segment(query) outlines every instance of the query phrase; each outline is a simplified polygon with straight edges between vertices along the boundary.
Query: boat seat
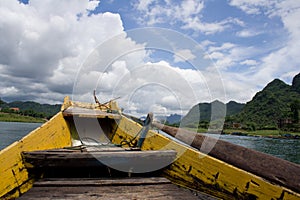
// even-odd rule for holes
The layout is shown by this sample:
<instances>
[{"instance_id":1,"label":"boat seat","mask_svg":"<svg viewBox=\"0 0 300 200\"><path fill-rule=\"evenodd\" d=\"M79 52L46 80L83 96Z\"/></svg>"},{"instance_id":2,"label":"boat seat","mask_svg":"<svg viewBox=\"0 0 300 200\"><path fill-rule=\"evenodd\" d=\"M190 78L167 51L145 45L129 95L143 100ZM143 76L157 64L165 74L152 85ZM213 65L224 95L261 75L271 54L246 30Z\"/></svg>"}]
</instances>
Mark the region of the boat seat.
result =
<instances>
[{"instance_id":1,"label":"boat seat","mask_svg":"<svg viewBox=\"0 0 300 200\"><path fill-rule=\"evenodd\" d=\"M22 152L22 156L25 163L26 169L49 168L64 168L101 167L105 166L113 168L122 171L130 171L140 173L142 173L144 169L152 166L158 170L167 166L173 162L176 158L176 151L172 150L146 151L136 150L128 150L121 148L116 147L112 148L104 148L101 150L90 149L90 151L84 150L58 149L42 151L38 151Z\"/></svg>"}]
</instances>

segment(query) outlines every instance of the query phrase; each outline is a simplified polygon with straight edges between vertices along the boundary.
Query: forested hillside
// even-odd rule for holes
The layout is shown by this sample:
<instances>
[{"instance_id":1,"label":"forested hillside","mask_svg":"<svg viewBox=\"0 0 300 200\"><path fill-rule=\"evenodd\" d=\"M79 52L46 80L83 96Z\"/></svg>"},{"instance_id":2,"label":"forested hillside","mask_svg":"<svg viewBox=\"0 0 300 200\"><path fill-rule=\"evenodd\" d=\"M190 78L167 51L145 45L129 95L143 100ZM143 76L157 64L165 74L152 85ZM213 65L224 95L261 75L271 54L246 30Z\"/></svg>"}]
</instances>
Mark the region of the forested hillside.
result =
<instances>
[{"instance_id":1,"label":"forested hillside","mask_svg":"<svg viewBox=\"0 0 300 200\"><path fill-rule=\"evenodd\" d=\"M291 131L300 131L299 119L300 117L300 73L293 78L292 85L285 84L282 80L276 79L271 82L254 96L252 100L244 104L237 103L232 101L226 104L226 115L225 128L232 128L236 125L237 127L249 130L262 129L277 129ZM223 104L220 102L216 101L211 103L200 103L194 106L183 119L182 122L183 126L197 128L195 127L207 128L209 123L211 120L211 113L212 103Z\"/></svg>"},{"instance_id":2,"label":"forested hillside","mask_svg":"<svg viewBox=\"0 0 300 200\"><path fill-rule=\"evenodd\" d=\"M45 104L41 104L36 102L28 101L25 102L21 101L16 101L8 103L0 99L0 107L2 112L4 112L8 113L12 112L20 114L27 116L37 117L42 118L50 118L57 113L60 109L61 105L57 104L55 105ZM13 110L10 108L18 108L19 110L20 111Z\"/></svg>"},{"instance_id":3,"label":"forested hillside","mask_svg":"<svg viewBox=\"0 0 300 200\"><path fill-rule=\"evenodd\" d=\"M233 117L232 120L239 122L243 124L250 124L258 129L298 129L300 104L300 73L294 77L292 85L289 85L278 79L276 79L269 83L263 90L259 92L254 96L252 100L247 103L240 113Z\"/></svg>"}]
</instances>

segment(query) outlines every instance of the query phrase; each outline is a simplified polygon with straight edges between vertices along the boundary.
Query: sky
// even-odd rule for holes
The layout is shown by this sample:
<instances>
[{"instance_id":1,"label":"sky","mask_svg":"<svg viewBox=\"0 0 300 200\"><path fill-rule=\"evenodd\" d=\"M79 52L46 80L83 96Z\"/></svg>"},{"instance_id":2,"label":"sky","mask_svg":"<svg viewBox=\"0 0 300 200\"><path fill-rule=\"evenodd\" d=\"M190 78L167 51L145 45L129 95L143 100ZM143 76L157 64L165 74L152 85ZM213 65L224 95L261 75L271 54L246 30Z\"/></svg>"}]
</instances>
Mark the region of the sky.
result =
<instances>
[{"instance_id":1,"label":"sky","mask_svg":"<svg viewBox=\"0 0 300 200\"><path fill-rule=\"evenodd\" d=\"M185 114L195 103L219 100L226 103L232 100L242 103L248 102L273 79L278 78L291 85L293 76L299 73L300 60L298 59L300 50L300 0L189 0L180 1L170 0L95 0L91 1L87 0L0 0L0 98L8 102L18 100L53 104L62 102L64 97L68 95L75 101L93 101L93 90L95 90L100 101L105 102L117 97L120 105L126 112L137 115L141 115L151 111L158 115Z\"/></svg>"}]
</instances>

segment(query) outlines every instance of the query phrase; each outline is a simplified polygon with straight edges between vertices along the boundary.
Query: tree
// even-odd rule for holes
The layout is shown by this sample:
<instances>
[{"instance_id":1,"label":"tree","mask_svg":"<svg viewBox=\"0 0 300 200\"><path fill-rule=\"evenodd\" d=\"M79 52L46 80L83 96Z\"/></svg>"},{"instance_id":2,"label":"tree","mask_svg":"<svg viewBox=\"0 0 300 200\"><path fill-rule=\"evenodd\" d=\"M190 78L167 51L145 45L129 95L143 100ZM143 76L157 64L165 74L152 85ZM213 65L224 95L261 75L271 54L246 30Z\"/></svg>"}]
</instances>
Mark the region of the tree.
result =
<instances>
[{"instance_id":1,"label":"tree","mask_svg":"<svg viewBox=\"0 0 300 200\"><path fill-rule=\"evenodd\" d=\"M290 108L291 106L292 117L293 123L299 123L299 117L300 101L298 100L294 100L291 104Z\"/></svg>"}]
</instances>

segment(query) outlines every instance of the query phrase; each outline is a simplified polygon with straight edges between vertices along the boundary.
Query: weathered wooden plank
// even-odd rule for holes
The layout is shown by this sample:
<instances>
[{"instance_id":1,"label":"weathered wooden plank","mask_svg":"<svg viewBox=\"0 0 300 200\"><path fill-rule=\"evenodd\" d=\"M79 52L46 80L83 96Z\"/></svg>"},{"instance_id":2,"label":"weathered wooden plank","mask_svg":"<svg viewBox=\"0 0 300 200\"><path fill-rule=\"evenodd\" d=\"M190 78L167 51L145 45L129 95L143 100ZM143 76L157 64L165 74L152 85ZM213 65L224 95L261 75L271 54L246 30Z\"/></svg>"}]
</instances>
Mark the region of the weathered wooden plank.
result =
<instances>
[{"instance_id":1,"label":"weathered wooden plank","mask_svg":"<svg viewBox=\"0 0 300 200\"><path fill-rule=\"evenodd\" d=\"M74 116L90 118L105 118L116 119L120 119L121 117L121 115L113 113L103 112L105 111L95 109L91 109L76 107L69 107L63 111L63 115L66 117L70 116Z\"/></svg>"},{"instance_id":2,"label":"weathered wooden plank","mask_svg":"<svg viewBox=\"0 0 300 200\"><path fill-rule=\"evenodd\" d=\"M88 146L85 148L87 152L96 152L103 151L107 152L120 151L124 151L124 148L118 147L110 147L102 146L104 147L98 146ZM130 150L129 148L128 150Z\"/></svg>"},{"instance_id":3,"label":"weathered wooden plank","mask_svg":"<svg viewBox=\"0 0 300 200\"><path fill-rule=\"evenodd\" d=\"M156 163L164 167L171 163L176 157L176 151L172 150L156 151L123 151L101 151L95 152L65 151L43 151L23 152L22 155L25 162L26 167L30 168L49 167L80 167L84 166L87 167L104 166L102 165L111 166L114 168L121 169L124 171L140 172L133 169L138 170L143 168L143 166L152 165Z\"/></svg>"},{"instance_id":4,"label":"weathered wooden plank","mask_svg":"<svg viewBox=\"0 0 300 200\"><path fill-rule=\"evenodd\" d=\"M193 147L198 149L204 153L205 153L235 166L239 168L250 172L271 181L286 187L300 193L300 165L263 153L224 141L209 137L189 131L182 129L168 126L156 123L152 124L165 132L170 135L184 142L189 144Z\"/></svg>"},{"instance_id":5,"label":"weathered wooden plank","mask_svg":"<svg viewBox=\"0 0 300 200\"><path fill-rule=\"evenodd\" d=\"M133 177L131 178L103 178L99 179L93 178L79 178L81 179L75 178L50 178L44 179L37 181L34 183L34 187L47 187L62 186L66 187L66 186L70 187L81 186L120 186L139 185L160 184L169 184L172 182L171 181L163 177Z\"/></svg>"},{"instance_id":6,"label":"weathered wooden plank","mask_svg":"<svg viewBox=\"0 0 300 200\"><path fill-rule=\"evenodd\" d=\"M77 200L88 199L153 199L157 200L164 199L186 199L184 200L204 199L208 200L217 199L208 195L200 193L193 192L189 190L182 188L172 184L164 179L150 178L144 178L143 182L146 183L126 185L126 183L130 181L126 178L124 181L125 184L117 185L100 185L92 186L88 185L84 186L83 185L75 186L62 185L58 186L53 185L49 186L44 185L40 186L36 185L28 192L19 198L20 200L35 199L62 199L66 200L73 199ZM133 179L132 182L137 181L137 183L143 181L138 179ZM123 180L117 179L118 180L109 180L112 182L117 181L119 182ZM155 180L162 180L162 183L156 183ZM86 182L91 180L82 180L82 185ZM93 180L96 181L103 181L101 180Z\"/></svg>"}]
</instances>

